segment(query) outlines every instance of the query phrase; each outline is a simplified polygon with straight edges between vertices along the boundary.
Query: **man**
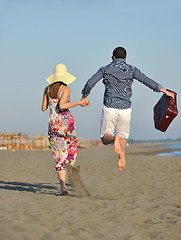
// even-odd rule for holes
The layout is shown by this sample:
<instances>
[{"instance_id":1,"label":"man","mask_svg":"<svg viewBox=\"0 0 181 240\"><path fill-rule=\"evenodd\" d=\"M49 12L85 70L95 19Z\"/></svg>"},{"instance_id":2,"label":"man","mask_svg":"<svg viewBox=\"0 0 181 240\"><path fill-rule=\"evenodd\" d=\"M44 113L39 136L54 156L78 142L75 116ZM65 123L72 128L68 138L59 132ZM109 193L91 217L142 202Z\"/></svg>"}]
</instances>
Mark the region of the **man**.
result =
<instances>
[{"instance_id":1,"label":"man","mask_svg":"<svg viewBox=\"0 0 181 240\"><path fill-rule=\"evenodd\" d=\"M114 49L112 59L113 61L108 65L99 69L87 82L84 87L82 91L82 98L87 98L91 90L95 85L99 81L103 78L103 82L105 86L104 101L101 124L101 137L102 143L106 145L114 142L114 148L116 153L119 154L118 168L120 171L124 169L126 164L125 161L125 148L127 144L126 140L129 136L131 115L131 103L130 99L132 95L132 87L133 79L135 79L157 92L162 92L171 97L174 97L174 94L166 90L158 83L154 81L146 76L138 69L126 63L126 50L122 47L118 47ZM115 131L115 138L114 135L114 129Z\"/></svg>"}]
</instances>

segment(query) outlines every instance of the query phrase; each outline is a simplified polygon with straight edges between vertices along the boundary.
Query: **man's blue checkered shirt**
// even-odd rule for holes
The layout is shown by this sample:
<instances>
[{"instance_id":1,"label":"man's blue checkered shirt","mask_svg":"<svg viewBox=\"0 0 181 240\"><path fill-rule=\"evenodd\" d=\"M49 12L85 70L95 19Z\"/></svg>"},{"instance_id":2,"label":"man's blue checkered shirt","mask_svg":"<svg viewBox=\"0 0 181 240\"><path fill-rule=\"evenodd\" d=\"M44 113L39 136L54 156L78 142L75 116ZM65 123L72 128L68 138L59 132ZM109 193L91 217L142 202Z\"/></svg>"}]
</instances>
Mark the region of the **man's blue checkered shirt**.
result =
<instances>
[{"instance_id":1,"label":"man's blue checkered shirt","mask_svg":"<svg viewBox=\"0 0 181 240\"><path fill-rule=\"evenodd\" d=\"M140 70L135 67L128 64L126 62L124 59L116 59L113 61L108 65L99 69L87 82L85 85L84 89L82 91L83 96L88 96L91 90L95 85L95 84L103 78L103 82L105 86L104 100L103 102L106 107L113 108L122 109L126 109L131 107L131 101L130 99L132 95L132 87L133 79L135 79L157 92L162 88L162 86L146 76Z\"/></svg>"}]
</instances>

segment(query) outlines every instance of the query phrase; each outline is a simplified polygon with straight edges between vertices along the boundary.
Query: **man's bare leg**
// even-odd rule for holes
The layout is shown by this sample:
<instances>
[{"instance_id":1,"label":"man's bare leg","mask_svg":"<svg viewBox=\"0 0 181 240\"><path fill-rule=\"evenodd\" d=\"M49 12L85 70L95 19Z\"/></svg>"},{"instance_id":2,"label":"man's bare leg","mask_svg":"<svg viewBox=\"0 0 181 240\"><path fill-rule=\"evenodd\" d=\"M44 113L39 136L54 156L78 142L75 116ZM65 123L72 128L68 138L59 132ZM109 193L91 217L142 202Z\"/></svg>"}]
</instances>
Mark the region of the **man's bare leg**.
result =
<instances>
[{"instance_id":1,"label":"man's bare leg","mask_svg":"<svg viewBox=\"0 0 181 240\"><path fill-rule=\"evenodd\" d=\"M120 171L124 169L126 165L125 158L125 150L127 143L126 139L125 138L121 138L117 135L116 134L114 144L114 148L116 153L119 154L118 169Z\"/></svg>"},{"instance_id":2,"label":"man's bare leg","mask_svg":"<svg viewBox=\"0 0 181 240\"><path fill-rule=\"evenodd\" d=\"M119 135L116 135L114 141L114 148L116 153L119 154L121 153L121 148L120 139Z\"/></svg>"},{"instance_id":3,"label":"man's bare leg","mask_svg":"<svg viewBox=\"0 0 181 240\"><path fill-rule=\"evenodd\" d=\"M121 152L119 156L118 165L118 170L120 171L124 169L126 165L125 158L125 153L123 152Z\"/></svg>"},{"instance_id":4,"label":"man's bare leg","mask_svg":"<svg viewBox=\"0 0 181 240\"><path fill-rule=\"evenodd\" d=\"M114 136L110 134L105 134L101 139L103 144L106 145L111 144L109 143L114 143L114 148L116 153L119 154L118 168L120 171L124 169L126 165L125 158L125 150L127 143L126 139L124 138L120 138L117 134L114 138Z\"/></svg>"},{"instance_id":5,"label":"man's bare leg","mask_svg":"<svg viewBox=\"0 0 181 240\"><path fill-rule=\"evenodd\" d=\"M106 145L111 144L109 143L114 143L114 136L110 134L105 134L101 139L103 144Z\"/></svg>"}]
</instances>

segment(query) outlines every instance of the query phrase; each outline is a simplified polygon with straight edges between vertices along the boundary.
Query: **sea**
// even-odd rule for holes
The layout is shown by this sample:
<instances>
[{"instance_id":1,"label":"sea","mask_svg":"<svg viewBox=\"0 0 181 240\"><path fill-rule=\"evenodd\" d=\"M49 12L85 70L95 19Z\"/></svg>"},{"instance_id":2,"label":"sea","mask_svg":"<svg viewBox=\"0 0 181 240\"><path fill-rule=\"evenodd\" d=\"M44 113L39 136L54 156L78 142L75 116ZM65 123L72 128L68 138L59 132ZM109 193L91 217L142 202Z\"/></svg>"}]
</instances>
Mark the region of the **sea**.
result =
<instances>
[{"instance_id":1,"label":"sea","mask_svg":"<svg viewBox=\"0 0 181 240\"><path fill-rule=\"evenodd\" d=\"M169 148L173 149L173 151L168 153L163 153L165 152L157 154L159 156L169 156L180 157L181 155L181 150L176 150L174 152L174 149L176 149L180 148L181 149L181 143L177 143L173 144L170 144L162 146L161 147Z\"/></svg>"}]
</instances>

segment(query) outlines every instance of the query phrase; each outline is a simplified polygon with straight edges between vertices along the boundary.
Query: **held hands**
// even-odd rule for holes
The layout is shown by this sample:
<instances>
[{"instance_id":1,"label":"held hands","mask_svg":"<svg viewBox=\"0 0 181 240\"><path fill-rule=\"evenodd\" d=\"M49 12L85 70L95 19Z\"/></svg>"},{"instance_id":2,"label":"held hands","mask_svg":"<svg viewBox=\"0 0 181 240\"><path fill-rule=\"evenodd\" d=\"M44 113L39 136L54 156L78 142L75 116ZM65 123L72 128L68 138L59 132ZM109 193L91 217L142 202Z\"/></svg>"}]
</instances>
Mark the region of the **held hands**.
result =
<instances>
[{"instance_id":1,"label":"held hands","mask_svg":"<svg viewBox=\"0 0 181 240\"><path fill-rule=\"evenodd\" d=\"M80 102L80 106L84 107L90 105L90 103L87 97L82 97L81 101Z\"/></svg>"}]
</instances>

